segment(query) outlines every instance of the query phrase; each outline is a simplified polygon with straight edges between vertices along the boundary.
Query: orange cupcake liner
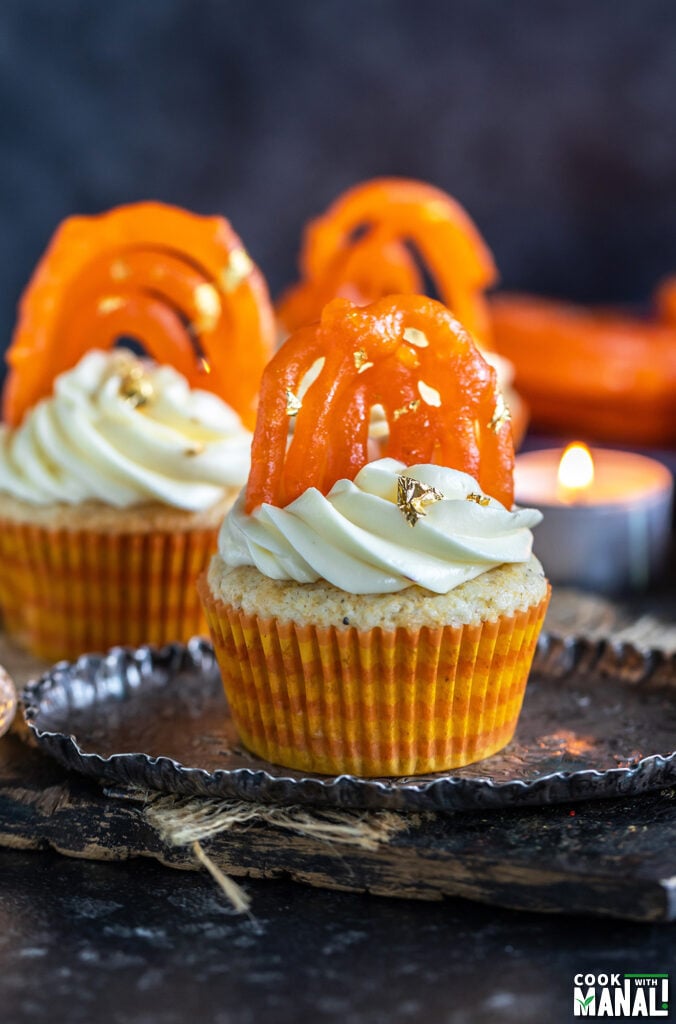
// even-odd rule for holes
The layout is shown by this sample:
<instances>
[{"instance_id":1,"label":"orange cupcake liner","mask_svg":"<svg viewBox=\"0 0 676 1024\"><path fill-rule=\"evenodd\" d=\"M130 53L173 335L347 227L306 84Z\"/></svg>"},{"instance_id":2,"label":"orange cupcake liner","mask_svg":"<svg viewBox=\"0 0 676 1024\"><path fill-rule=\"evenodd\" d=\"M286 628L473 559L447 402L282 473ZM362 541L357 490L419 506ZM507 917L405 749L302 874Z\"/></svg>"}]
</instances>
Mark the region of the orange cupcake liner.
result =
<instances>
[{"instance_id":1,"label":"orange cupcake liner","mask_svg":"<svg viewBox=\"0 0 676 1024\"><path fill-rule=\"evenodd\" d=\"M350 773L365 776L395 776L430 773L464 765L486 758L506 745L514 734L538 637L550 596L528 609L475 626L372 629L321 627L248 615L213 597L204 575L198 583L234 723L244 744L255 754L286 767L328 774Z\"/></svg>"},{"instance_id":2,"label":"orange cupcake liner","mask_svg":"<svg viewBox=\"0 0 676 1024\"><path fill-rule=\"evenodd\" d=\"M117 644L136 646L145 643L159 644L186 640L197 634L207 634L206 621L194 583L207 565L216 546L217 530L204 529L171 533L120 532L111 534L89 530L49 529L43 526L0 519L0 602L7 634L38 657L50 661L75 658L86 651L104 651Z\"/></svg>"}]
</instances>

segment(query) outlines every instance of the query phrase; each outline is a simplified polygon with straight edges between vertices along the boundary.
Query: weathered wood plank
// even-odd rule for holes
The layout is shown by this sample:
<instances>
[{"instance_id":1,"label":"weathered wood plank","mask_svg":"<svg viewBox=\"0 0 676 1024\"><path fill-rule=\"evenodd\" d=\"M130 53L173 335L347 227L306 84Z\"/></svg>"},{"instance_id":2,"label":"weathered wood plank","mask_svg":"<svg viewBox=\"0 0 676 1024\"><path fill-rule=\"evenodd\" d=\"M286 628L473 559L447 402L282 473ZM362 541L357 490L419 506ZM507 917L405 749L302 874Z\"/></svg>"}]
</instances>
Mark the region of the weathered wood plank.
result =
<instances>
[{"instance_id":1,"label":"weathered wood plank","mask_svg":"<svg viewBox=\"0 0 676 1024\"><path fill-rule=\"evenodd\" d=\"M284 875L315 886L422 899L437 899L451 895L527 910L585 912L648 921L673 920L676 916L676 868L673 852L676 847L676 790L637 799L564 807L495 814L433 815L403 819L404 826L372 851L298 834L259 823L236 827L202 844L217 865L234 876L273 877ZM50 848L69 856L115 860L147 855L175 868L198 869L190 848L169 848L146 818L142 801L107 797L94 784L64 771L13 735L0 740L0 846L27 849Z\"/></svg>"}]
</instances>

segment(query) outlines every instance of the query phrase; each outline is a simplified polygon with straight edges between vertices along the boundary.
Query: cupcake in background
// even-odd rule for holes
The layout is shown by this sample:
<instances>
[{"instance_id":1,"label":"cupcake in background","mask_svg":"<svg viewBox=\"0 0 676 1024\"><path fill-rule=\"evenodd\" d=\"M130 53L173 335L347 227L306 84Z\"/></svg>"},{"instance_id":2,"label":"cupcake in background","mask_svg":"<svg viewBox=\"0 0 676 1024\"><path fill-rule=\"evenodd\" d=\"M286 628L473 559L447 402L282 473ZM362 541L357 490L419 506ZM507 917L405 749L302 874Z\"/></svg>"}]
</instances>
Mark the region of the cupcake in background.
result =
<instances>
[{"instance_id":1,"label":"cupcake in background","mask_svg":"<svg viewBox=\"0 0 676 1024\"><path fill-rule=\"evenodd\" d=\"M0 606L8 633L37 656L51 661L114 645L185 640L206 628L193 583L215 549L218 525L246 479L249 466L251 436L243 421L251 422L260 376L272 346L273 321L264 282L226 221L155 204L140 204L91 218L74 218L60 227L22 299L19 323L8 355L9 373L4 392L4 423L0 428ZM153 358L139 358L127 349L113 347L118 338L134 338Z\"/></svg>"},{"instance_id":2,"label":"cupcake in background","mask_svg":"<svg viewBox=\"0 0 676 1024\"><path fill-rule=\"evenodd\" d=\"M245 745L264 758L298 770L376 776L422 774L457 767L487 757L507 744L514 733L536 644L549 599L549 586L533 553L531 528L541 519L537 511L513 509L513 447L508 413L494 374L462 327L440 303L418 296L394 296L362 309L343 299L328 304L316 329L296 332L271 361L264 375L248 485L223 523L217 554L199 584L233 718ZM369 455L371 409L380 405L388 425L382 460ZM305 373L321 356L325 362L308 388ZM293 438L287 446L288 417L296 417Z\"/></svg>"},{"instance_id":3,"label":"cupcake in background","mask_svg":"<svg viewBox=\"0 0 676 1024\"><path fill-rule=\"evenodd\" d=\"M185 639L204 630L193 582L213 552L218 525L248 477L251 436L232 409L213 394L192 389L172 367L159 367L121 349L110 352L90 351L76 367L56 378L53 395L40 401L14 430L0 426L0 597L8 633L39 656L52 661L120 643L135 644Z\"/></svg>"}]
</instances>

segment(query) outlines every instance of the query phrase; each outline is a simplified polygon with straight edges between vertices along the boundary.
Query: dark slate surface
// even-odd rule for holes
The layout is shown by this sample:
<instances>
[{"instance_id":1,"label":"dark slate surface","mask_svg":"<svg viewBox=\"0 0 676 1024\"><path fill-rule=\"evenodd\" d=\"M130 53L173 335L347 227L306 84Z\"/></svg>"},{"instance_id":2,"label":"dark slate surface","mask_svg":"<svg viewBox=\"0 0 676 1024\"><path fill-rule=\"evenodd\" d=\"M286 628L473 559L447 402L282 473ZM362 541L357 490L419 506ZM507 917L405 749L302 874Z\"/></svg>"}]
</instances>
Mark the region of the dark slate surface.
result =
<instances>
[{"instance_id":1,"label":"dark slate surface","mask_svg":"<svg viewBox=\"0 0 676 1024\"><path fill-rule=\"evenodd\" d=\"M142 862L110 865L69 860L45 854L21 854L4 851L0 853L0 1001L3 1024L182 1024L198 1020L204 1024L295 1024L306 1019L314 1024L391 1024L398 1021L431 1024L558 1024L572 1020L572 976L579 970L661 971L673 967L676 951L674 928L576 919L558 919L475 906L457 900L428 904L310 890L287 882L246 883L255 898L256 920L234 917L208 879Z\"/></svg>"}]
</instances>

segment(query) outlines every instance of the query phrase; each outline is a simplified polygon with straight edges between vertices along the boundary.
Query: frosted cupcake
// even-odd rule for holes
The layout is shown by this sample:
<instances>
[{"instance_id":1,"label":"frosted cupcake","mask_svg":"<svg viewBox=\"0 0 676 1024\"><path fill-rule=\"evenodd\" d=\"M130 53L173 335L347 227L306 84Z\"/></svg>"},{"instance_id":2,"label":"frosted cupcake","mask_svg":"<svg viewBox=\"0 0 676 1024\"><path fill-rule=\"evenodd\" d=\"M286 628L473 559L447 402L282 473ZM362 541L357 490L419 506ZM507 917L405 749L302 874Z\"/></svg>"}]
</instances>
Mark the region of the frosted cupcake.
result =
<instances>
[{"instance_id":1,"label":"frosted cupcake","mask_svg":"<svg viewBox=\"0 0 676 1024\"><path fill-rule=\"evenodd\" d=\"M248 474L251 438L236 413L217 396L194 389L171 367L160 367L121 349L110 353L92 351L73 369L56 378L53 396L40 401L17 428L0 427L0 598L8 633L39 656L52 661L120 643L133 644L184 639L203 631L204 623L193 583L215 549L217 529Z\"/></svg>"},{"instance_id":2,"label":"frosted cupcake","mask_svg":"<svg viewBox=\"0 0 676 1024\"><path fill-rule=\"evenodd\" d=\"M265 283L227 221L155 203L139 203L93 217L72 217L60 226L21 299L19 319L7 357L9 370L3 394L3 425L0 429L0 604L7 630L38 656L52 660L117 645L183 640L205 629L193 582L216 547L217 528L248 473L251 435L260 376L272 348L273 320ZM113 348L121 338L138 341L151 358L140 360L127 350Z\"/></svg>"},{"instance_id":3,"label":"frosted cupcake","mask_svg":"<svg viewBox=\"0 0 676 1024\"><path fill-rule=\"evenodd\" d=\"M495 373L451 314L439 302L411 296L390 298L360 309L341 299L328 305L317 328L293 335L265 372L248 486L224 521L217 555L199 585L233 717L245 745L262 757L299 770L378 776L427 773L463 765L490 755L508 743L514 732L550 589L532 553L532 528L541 518L535 510L512 510L513 451L507 409L496 387ZM368 462L369 413L379 403L388 419L387 458ZM326 362L299 404L295 391L309 365L323 354ZM292 443L286 446L286 416L297 415Z\"/></svg>"}]
</instances>

